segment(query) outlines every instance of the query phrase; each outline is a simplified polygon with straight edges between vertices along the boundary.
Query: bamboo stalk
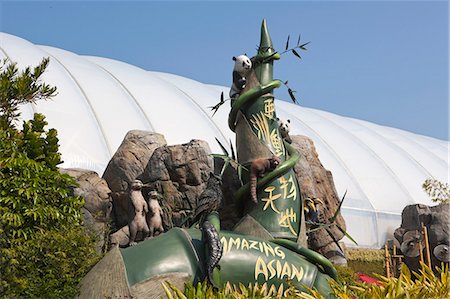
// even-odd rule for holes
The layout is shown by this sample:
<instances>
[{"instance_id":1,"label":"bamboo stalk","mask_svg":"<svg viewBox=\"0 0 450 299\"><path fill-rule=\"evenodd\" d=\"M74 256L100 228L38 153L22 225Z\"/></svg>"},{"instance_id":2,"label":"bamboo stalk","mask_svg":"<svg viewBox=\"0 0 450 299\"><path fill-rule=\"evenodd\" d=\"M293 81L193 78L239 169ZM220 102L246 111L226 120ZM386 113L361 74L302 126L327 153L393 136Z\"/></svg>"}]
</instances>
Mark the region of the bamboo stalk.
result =
<instances>
[{"instance_id":1,"label":"bamboo stalk","mask_svg":"<svg viewBox=\"0 0 450 299\"><path fill-rule=\"evenodd\" d=\"M392 257L393 265L393 274L396 278L397 276L397 269L398 269L396 257L397 255L397 249L395 244L393 244L393 253Z\"/></svg>"},{"instance_id":2,"label":"bamboo stalk","mask_svg":"<svg viewBox=\"0 0 450 299\"><path fill-rule=\"evenodd\" d=\"M386 276L387 278L391 278L390 261L388 247L386 243L385 246L385 262L386 272Z\"/></svg>"},{"instance_id":3,"label":"bamboo stalk","mask_svg":"<svg viewBox=\"0 0 450 299\"><path fill-rule=\"evenodd\" d=\"M422 232L424 237L425 243L425 248L427 259L427 264L431 270L431 258L429 244L427 229L427 227L423 225L422 230Z\"/></svg>"}]
</instances>

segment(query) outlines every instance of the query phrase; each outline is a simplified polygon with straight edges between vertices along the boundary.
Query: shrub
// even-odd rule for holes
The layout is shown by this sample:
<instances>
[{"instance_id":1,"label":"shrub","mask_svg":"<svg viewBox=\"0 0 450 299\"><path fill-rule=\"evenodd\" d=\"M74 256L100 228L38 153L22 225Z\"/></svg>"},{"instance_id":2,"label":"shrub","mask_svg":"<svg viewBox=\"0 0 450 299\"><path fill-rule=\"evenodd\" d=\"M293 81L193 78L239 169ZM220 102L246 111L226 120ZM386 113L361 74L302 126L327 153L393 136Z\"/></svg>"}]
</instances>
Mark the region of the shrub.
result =
<instances>
[{"instance_id":1,"label":"shrub","mask_svg":"<svg viewBox=\"0 0 450 299\"><path fill-rule=\"evenodd\" d=\"M40 77L43 73L49 61L45 59L32 70L28 67L20 73L15 65L4 62L0 67L0 245L0 298L67 298L76 295L78 282L99 257L96 252L94 238L83 230L80 210L84 204L83 198L70 194L76 183L73 178L58 171L57 165L62 163L58 143L57 133L55 129L45 130L47 123L43 115L35 114L33 119L24 123L20 130L15 125L20 115L18 105L42 99L48 99L55 95L56 89L40 82Z\"/></svg>"}]
</instances>

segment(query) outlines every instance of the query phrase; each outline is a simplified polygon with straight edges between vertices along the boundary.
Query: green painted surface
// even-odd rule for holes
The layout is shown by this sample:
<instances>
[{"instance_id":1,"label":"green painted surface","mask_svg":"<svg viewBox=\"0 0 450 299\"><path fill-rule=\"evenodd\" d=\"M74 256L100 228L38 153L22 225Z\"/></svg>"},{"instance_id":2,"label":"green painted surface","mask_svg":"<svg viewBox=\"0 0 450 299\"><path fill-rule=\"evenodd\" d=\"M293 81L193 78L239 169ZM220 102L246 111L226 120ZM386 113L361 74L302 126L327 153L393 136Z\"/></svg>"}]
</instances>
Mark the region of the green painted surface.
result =
<instances>
[{"instance_id":1,"label":"green painted surface","mask_svg":"<svg viewBox=\"0 0 450 299\"><path fill-rule=\"evenodd\" d=\"M318 268L302 256L278 244L253 237L223 231L219 233L224 249L223 255L219 264L222 268L219 272L221 286L228 282L235 284L241 283L245 284L258 282L260 284L266 283L269 288L273 286L278 288L282 285L284 290L288 287L287 280L290 280L293 285L301 289L303 285L320 288L325 295L330 289L326 280L329 276L319 272ZM204 275L202 270L204 258L204 244L201 239L201 232L197 229L190 229L186 230L175 228L164 234L121 251L126 269L128 281L130 286L157 275L174 272L183 272L191 275L193 283L204 280Z\"/></svg>"},{"instance_id":2,"label":"green painted surface","mask_svg":"<svg viewBox=\"0 0 450 299\"><path fill-rule=\"evenodd\" d=\"M299 186L293 168L298 159L298 155L292 147L289 161L286 147L279 132L273 94L273 89L280 86L280 82L273 79L273 61L280 56L275 52L265 21L263 21L261 32L261 40L257 55L252 58L254 71L258 82L247 82L251 88L244 91L234 103L229 116L229 126L234 131L237 111L241 111L248 122L253 132L265 145L272 153L280 158L282 162L280 169L266 175L258 184L259 188L257 194L258 200L257 204L251 203L248 185L241 188L236 195L237 200L243 200L246 205L246 209L250 215L269 231L274 238L284 238L292 240L296 240L299 234L301 218L301 211L302 203ZM239 147L237 155L239 160L240 152L247 151L244 147ZM248 174L243 176L245 182L248 182ZM242 133L236 130L237 135Z\"/></svg>"},{"instance_id":3,"label":"green painted surface","mask_svg":"<svg viewBox=\"0 0 450 299\"><path fill-rule=\"evenodd\" d=\"M157 275L174 272L182 272L191 274L194 278L203 276L196 250L195 251L189 235L183 230L178 228L174 228L165 233L155 238L142 242L137 245L121 250L125 265L129 284L131 286L150 277Z\"/></svg>"}]
</instances>

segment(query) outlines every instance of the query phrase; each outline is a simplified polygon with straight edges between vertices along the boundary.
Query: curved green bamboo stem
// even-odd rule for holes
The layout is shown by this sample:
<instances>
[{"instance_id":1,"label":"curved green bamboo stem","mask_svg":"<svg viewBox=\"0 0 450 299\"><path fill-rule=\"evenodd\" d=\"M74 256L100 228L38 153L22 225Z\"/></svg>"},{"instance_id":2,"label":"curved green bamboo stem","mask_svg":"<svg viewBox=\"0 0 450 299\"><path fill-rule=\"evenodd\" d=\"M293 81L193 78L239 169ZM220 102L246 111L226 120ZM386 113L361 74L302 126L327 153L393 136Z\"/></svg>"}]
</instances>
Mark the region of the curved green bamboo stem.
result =
<instances>
[{"instance_id":1,"label":"curved green bamboo stem","mask_svg":"<svg viewBox=\"0 0 450 299\"><path fill-rule=\"evenodd\" d=\"M234 102L231 110L229 114L228 123L230 129L235 132L236 123L236 119L238 111L245 105L257 100L261 96L269 92L273 89L281 86L281 80L274 80L268 84L264 85L260 85L256 87L252 88L239 96L237 100Z\"/></svg>"},{"instance_id":2,"label":"curved green bamboo stem","mask_svg":"<svg viewBox=\"0 0 450 299\"><path fill-rule=\"evenodd\" d=\"M289 240L283 239L275 239L270 241L277 244L278 244L299 254L307 258L311 262L322 267L326 273L331 277L336 280L338 278L338 274L336 270L332 264L328 259L316 252L304 247L300 246L299 244Z\"/></svg>"},{"instance_id":3,"label":"curved green bamboo stem","mask_svg":"<svg viewBox=\"0 0 450 299\"><path fill-rule=\"evenodd\" d=\"M263 179L258 180L257 187L259 189L265 186L275 179L283 175L288 172L292 167L293 169L299 158L299 154L292 145L284 141L284 145L290 157L290 158L285 161L278 166L274 171L270 172L262 178ZM250 190L250 186L248 182L238 190L235 194L235 200L238 202L242 201L245 196L249 194Z\"/></svg>"}]
</instances>

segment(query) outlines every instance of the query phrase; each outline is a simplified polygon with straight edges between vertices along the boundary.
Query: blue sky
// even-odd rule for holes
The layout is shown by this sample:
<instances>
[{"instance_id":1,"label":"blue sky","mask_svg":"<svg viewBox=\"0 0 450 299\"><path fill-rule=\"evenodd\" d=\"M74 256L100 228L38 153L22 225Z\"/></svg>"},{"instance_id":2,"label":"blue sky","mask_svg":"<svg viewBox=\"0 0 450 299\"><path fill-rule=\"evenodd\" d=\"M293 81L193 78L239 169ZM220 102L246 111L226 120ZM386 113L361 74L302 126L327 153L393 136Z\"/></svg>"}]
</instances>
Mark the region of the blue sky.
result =
<instances>
[{"instance_id":1,"label":"blue sky","mask_svg":"<svg viewBox=\"0 0 450 299\"><path fill-rule=\"evenodd\" d=\"M283 51L288 34L295 43L300 33L302 41L311 41L301 61L290 53L284 54L275 67L275 77L286 81L295 90L302 106L319 109L413 132L449 141L449 48L449 1L231 1L226 2L210 1L0 1L0 30L27 39L33 43L58 47L83 55L101 56L120 60L146 69L178 74L206 83L229 86L231 82L232 56L244 53L254 55L259 39L259 32L262 19L266 18L275 48ZM285 87L275 91L277 98L289 100Z\"/></svg>"}]
</instances>

